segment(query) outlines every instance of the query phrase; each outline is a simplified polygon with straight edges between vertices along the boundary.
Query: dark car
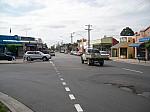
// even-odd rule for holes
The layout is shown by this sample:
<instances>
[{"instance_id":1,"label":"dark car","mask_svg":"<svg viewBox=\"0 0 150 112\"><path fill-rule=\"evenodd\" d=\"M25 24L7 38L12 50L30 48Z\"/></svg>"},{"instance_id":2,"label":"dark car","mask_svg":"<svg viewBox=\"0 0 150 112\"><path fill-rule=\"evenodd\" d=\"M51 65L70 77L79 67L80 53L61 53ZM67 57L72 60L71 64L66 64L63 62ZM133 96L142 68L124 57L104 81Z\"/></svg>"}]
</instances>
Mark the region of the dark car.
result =
<instances>
[{"instance_id":1,"label":"dark car","mask_svg":"<svg viewBox=\"0 0 150 112\"><path fill-rule=\"evenodd\" d=\"M0 53L0 60L6 60L10 61L15 60L15 57L14 56L8 55L5 53Z\"/></svg>"},{"instance_id":2,"label":"dark car","mask_svg":"<svg viewBox=\"0 0 150 112\"><path fill-rule=\"evenodd\" d=\"M54 51L50 51L50 55L53 56L55 56L55 52Z\"/></svg>"}]
</instances>

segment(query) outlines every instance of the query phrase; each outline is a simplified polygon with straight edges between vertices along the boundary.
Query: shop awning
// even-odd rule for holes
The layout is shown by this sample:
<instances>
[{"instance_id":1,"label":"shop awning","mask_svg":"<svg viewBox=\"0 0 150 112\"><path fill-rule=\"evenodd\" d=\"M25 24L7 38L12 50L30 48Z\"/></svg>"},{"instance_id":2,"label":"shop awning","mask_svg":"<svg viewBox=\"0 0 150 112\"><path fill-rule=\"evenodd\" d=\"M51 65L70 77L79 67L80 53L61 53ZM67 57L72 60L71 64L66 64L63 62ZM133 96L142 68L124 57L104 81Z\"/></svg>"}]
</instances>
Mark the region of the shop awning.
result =
<instances>
[{"instance_id":1,"label":"shop awning","mask_svg":"<svg viewBox=\"0 0 150 112\"><path fill-rule=\"evenodd\" d=\"M138 47L142 44L144 43L133 43L128 45L130 46L128 47Z\"/></svg>"},{"instance_id":2,"label":"shop awning","mask_svg":"<svg viewBox=\"0 0 150 112\"><path fill-rule=\"evenodd\" d=\"M145 42L150 41L150 37L142 37L144 38L140 38L139 41L140 42Z\"/></svg>"},{"instance_id":3,"label":"shop awning","mask_svg":"<svg viewBox=\"0 0 150 112\"><path fill-rule=\"evenodd\" d=\"M114 49L115 47L115 49L123 47L128 47L128 43L124 42L120 42L122 43L119 43L111 47L111 49Z\"/></svg>"}]
</instances>

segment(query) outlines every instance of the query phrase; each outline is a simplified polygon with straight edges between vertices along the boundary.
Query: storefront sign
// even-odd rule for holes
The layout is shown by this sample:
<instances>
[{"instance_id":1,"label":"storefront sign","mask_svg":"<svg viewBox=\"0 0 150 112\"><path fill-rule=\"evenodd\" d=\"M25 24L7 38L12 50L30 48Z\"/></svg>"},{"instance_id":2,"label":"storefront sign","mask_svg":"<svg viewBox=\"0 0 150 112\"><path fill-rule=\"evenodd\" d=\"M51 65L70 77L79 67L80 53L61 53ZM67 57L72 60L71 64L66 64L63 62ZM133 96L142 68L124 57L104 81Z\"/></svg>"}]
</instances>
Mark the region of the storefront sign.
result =
<instances>
[{"instance_id":1,"label":"storefront sign","mask_svg":"<svg viewBox=\"0 0 150 112\"><path fill-rule=\"evenodd\" d=\"M145 38L141 38L140 37L139 42L145 42L150 41L150 37L143 37Z\"/></svg>"}]
</instances>

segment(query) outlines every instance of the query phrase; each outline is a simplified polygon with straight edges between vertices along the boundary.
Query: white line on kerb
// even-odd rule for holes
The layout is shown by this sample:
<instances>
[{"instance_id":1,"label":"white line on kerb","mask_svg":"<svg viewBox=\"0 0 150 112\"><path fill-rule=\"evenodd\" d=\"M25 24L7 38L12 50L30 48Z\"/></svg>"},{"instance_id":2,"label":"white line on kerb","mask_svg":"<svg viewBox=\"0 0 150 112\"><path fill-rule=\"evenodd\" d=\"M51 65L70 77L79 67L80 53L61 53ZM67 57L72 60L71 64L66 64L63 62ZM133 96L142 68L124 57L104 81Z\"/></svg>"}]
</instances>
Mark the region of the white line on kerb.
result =
<instances>
[{"instance_id":1,"label":"white line on kerb","mask_svg":"<svg viewBox=\"0 0 150 112\"><path fill-rule=\"evenodd\" d=\"M139 73L143 73L143 72L135 70L124 68L122 68L122 69L130 71Z\"/></svg>"},{"instance_id":2,"label":"white line on kerb","mask_svg":"<svg viewBox=\"0 0 150 112\"><path fill-rule=\"evenodd\" d=\"M62 81L65 79L61 78L59 79Z\"/></svg>"},{"instance_id":3,"label":"white line on kerb","mask_svg":"<svg viewBox=\"0 0 150 112\"><path fill-rule=\"evenodd\" d=\"M62 83L65 87L66 83L66 82L62 82Z\"/></svg>"},{"instance_id":4,"label":"white line on kerb","mask_svg":"<svg viewBox=\"0 0 150 112\"><path fill-rule=\"evenodd\" d=\"M69 94L69 96L71 100L75 100L75 98L73 94Z\"/></svg>"},{"instance_id":5,"label":"white line on kerb","mask_svg":"<svg viewBox=\"0 0 150 112\"><path fill-rule=\"evenodd\" d=\"M77 112L83 112L83 110L79 104L74 104L75 108L76 108Z\"/></svg>"},{"instance_id":6,"label":"white line on kerb","mask_svg":"<svg viewBox=\"0 0 150 112\"><path fill-rule=\"evenodd\" d=\"M70 91L69 87L65 87L65 89L68 93Z\"/></svg>"}]
</instances>

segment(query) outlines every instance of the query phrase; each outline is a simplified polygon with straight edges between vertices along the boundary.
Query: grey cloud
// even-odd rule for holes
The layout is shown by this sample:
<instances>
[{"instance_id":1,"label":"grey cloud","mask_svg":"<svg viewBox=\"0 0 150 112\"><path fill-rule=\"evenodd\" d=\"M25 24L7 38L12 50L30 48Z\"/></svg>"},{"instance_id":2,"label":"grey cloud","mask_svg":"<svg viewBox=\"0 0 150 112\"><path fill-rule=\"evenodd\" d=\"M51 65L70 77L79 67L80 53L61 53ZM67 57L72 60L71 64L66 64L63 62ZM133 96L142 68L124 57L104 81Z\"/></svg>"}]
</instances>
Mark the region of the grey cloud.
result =
<instances>
[{"instance_id":1,"label":"grey cloud","mask_svg":"<svg viewBox=\"0 0 150 112\"><path fill-rule=\"evenodd\" d=\"M44 27L50 28L53 29L57 29L66 28L66 26L64 25L45 25Z\"/></svg>"},{"instance_id":2,"label":"grey cloud","mask_svg":"<svg viewBox=\"0 0 150 112\"><path fill-rule=\"evenodd\" d=\"M68 24L75 24L79 22L78 20L64 20L62 21L61 22L61 23Z\"/></svg>"},{"instance_id":3,"label":"grey cloud","mask_svg":"<svg viewBox=\"0 0 150 112\"><path fill-rule=\"evenodd\" d=\"M32 1L28 2L30 3L19 5L21 6L12 6L8 4L10 3L6 3L6 2L1 0L0 2L1 10L0 8L1 13L9 16L22 16L32 11L40 9L45 8L45 6Z\"/></svg>"}]
</instances>

